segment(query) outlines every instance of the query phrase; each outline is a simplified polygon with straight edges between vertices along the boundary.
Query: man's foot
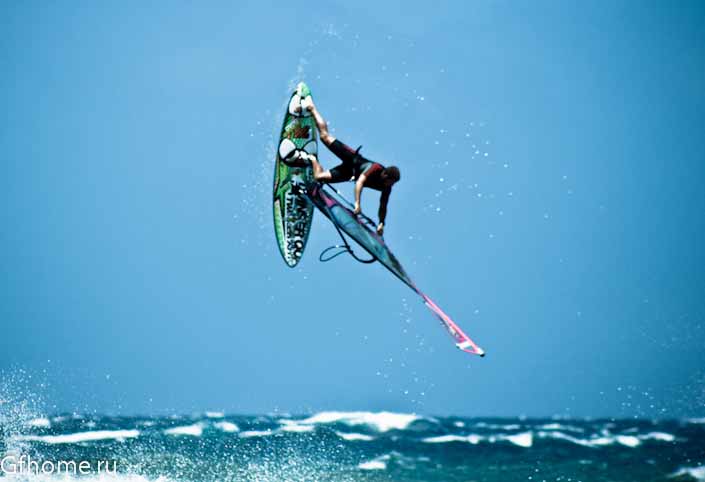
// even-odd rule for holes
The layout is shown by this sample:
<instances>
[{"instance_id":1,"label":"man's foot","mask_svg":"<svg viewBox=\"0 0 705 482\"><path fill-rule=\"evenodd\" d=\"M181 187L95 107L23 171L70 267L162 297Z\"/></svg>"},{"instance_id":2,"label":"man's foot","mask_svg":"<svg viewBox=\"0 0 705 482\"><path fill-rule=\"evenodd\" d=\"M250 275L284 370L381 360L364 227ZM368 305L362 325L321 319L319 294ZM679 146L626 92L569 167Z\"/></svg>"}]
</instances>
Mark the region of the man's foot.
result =
<instances>
[{"instance_id":1,"label":"man's foot","mask_svg":"<svg viewBox=\"0 0 705 482\"><path fill-rule=\"evenodd\" d=\"M287 159L294 154L297 148L295 144L289 139L283 139L279 147L278 151L280 159Z\"/></svg>"},{"instance_id":2,"label":"man's foot","mask_svg":"<svg viewBox=\"0 0 705 482\"><path fill-rule=\"evenodd\" d=\"M285 163L293 167L306 167L312 164L310 159L314 156L309 155L304 151L296 150L293 154L284 160Z\"/></svg>"},{"instance_id":3,"label":"man's foot","mask_svg":"<svg viewBox=\"0 0 705 482\"><path fill-rule=\"evenodd\" d=\"M302 108L303 102L307 99L311 102L311 94L310 90L306 84L300 81L296 88L295 94L293 95L289 104L289 113L296 116L301 115L308 116L308 111Z\"/></svg>"},{"instance_id":4,"label":"man's foot","mask_svg":"<svg viewBox=\"0 0 705 482\"><path fill-rule=\"evenodd\" d=\"M296 95L293 95L290 101L288 110L291 115L293 115L298 116L301 112L301 98L298 94L294 94Z\"/></svg>"},{"instance_id":5,"label":"man's foot","mask_svg":"<svg viewBox=\"0 0 705 482\"><path fill-rule=\"evenodd\" d=\"M310 113L314 111L315 110L315 106L313 102L312 98L310 95L301 100L300 105L302 110L308 113Z\"/></svg>"}]
</instances>

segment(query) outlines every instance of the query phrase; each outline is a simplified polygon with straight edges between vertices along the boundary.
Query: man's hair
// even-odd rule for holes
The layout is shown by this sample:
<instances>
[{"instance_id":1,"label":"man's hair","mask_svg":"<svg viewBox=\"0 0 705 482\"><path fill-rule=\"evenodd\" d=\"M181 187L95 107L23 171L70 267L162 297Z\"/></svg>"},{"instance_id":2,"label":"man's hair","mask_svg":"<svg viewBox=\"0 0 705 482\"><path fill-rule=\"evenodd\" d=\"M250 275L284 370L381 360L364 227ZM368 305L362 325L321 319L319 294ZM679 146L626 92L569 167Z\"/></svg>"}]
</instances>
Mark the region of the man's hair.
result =
<instances>
[{"instance_id":1,"label":"man's hair","mask_svg":"<svg viewBox=\"0 0 705 482\"><path fill-rule=\"evenodd\" d=\"M392 179L394 182L398 182L401 178L400 171L397 166L390 166L385 168L385 172L388 178Z\"/></svg>"}]
</instances>

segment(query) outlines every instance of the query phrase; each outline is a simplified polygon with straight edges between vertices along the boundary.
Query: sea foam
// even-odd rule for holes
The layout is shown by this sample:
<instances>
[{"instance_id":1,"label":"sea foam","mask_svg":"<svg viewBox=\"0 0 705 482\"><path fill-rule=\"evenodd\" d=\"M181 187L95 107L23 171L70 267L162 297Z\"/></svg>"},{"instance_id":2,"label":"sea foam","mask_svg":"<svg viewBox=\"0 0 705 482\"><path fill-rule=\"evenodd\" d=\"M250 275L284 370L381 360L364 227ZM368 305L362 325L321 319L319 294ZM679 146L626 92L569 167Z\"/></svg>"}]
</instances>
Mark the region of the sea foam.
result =
<instances>
[{"instance_id":1,"label":"sea foam","mask_svg":"<svg viewBox=\"0 0 705 482\"><path fill-rule=\"evenodd\" d=\"M387 412L339 412L331 411L329 412L320 412L310 417L300 421L301 424L319 424L344 423L351 426L366 425L371 427L380 432L386 432L390 430L405 430L412 423L422 418L414 414L406 414Z\"/></svg>"},{"instance_id":2,"label":"sea foam","mask_svg":"<svg viewBox=\"0 0 705 482\"><path fill-rule=\"evenodd\" d=\"M705 466L700 466L696 467L689 467L681 468L669 476L672 478L685 476L689 476L698 481L705 481Z\"/></svg>"},{"instance_id":3,"label":"sea foam","mask_svg":"<svg viewBox=\"0 0 705 482\"><path fill-rule=\"evenodd\" d=\"M358 466L359 469L364 470L385 470L387 467L387 461L392 457L388 455L383 455L372 460L360 463Z\"/></svg>"},{"instance_id":4,"label":"sea foam","mask_svg":"<svg viewBox=\"0 0 705 482\"><path fill-rule=\"evenodd\" d=\"M341 438L348 441L370 441L375 438L368 435L356 433L345 433L336 431L335 433Z\"/></svg>"},{"instance_id":5,"label":"sea foam","mask_svg":"<svg viewBox=\"0 0 705 482\"><path fill-rule=\"evenodd\" d=\"M31 427L38 428L50 428L51 424L50 420L47 418L42 417L38 418L35 418L27 422L27 425Z\"/></svg>"},{"instance_id":6,"label":"sea foam","mask_svg":"<svg viewBox=\"0 0 705 482\"><path fill-rule=\"evenodd\" d=\"M179 426L164 430L164 433L168 435L181 436L190 436L199 437L202 435L203 429L202 425L197 423L192 425L184 426Z\"/></svg>"},{"instance_id":7,"label":"sea foam","mask_svg":"<svg viewBox=\"0 0 705 482\"><path fill-rule=\"evenodd\" d=\"M112 431L102 430L100 431L92 431L58 435L42 435L44 436L29 435L19 436L18 439L25 441L35 441L50 444L65 444L78 443L91 441L110 440L112 439L120 441L125 439L138 437L141 433L137 430L120 430Z\"/></svg>"},{"instance_id":8,"label":"sea foam","mask_svg":"<svg viewBox=\"0 0 705 482\"><path fill-rule=\"evenodd\" d=\"M216 428L220 429L224 432L231 433L239 431L239 427L235 424L230 422L225 421L221 421L214 424Z\"/></svg>"}]
</instances>

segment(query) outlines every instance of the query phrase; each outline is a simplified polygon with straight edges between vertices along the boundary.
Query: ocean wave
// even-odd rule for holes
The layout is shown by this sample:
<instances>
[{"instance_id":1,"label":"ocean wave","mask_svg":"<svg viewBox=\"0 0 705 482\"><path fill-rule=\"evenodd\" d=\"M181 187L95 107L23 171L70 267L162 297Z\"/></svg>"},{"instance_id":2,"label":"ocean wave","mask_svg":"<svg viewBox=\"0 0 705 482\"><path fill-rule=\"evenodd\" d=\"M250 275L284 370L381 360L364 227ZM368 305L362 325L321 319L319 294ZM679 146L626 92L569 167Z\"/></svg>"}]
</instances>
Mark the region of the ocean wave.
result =
<instances>
[{"instance_id":1,"label":"ocean wave","mask_svg":"<svg viewBox=\"0 0 705 482\"><path fill-rule=\"evenodd\" d=\"M421 440L426 443L438 443L461 442L467 442L476 445L482 441L484 437L478 435L472 434L467 436L459 435L445 435L425 438Z\"/></svg>"},{"instance_id":2,"label":"ocean wave","mask_svg":"<svg viewBox=\"0 0 705 482\"><path fill-rule=\"evenodd\" d=\"M642 442L652 440L662 442L673 442L677 439L674 435L662 432L651 432L646 434L636 435L632 435L616 434L618 435L603 434L602 436L584 439L578 438L559 432L540 432L536 435L541 438L550 438L563 440L583 446L590 447L608 446L617 444L632 448L640 446Z\"/></svg>"},{"instance_id":3,"label":"ocean wave","mask_svg":"<svg viewBox=\"0 0 705 482\"><path fill-rule=\"evenodd\" d=\"M509 435L502 437L506 440L518 446L526 448L533 446L533 434L530 432L526 432L513 435Z\"/></svg>"},{"instance_id":4,"label":"ocean wave","mask_svg":"<svg viewBox=\"0 0 705 482\"><path fill-rule=\"evenodd\" d=\"M498 442L505 441L524 448L530 448L533 444L533 434L530 432L523 432L518 434L508 435L503 434L486 436L476 434L462 435L446 435L433 437L429 437L422 439L423 442L430 443L464 442L476 445L482 442L494 443Z\"/></svg>"},{"instance_id":5,"label":"ocean wave","mask_svg":"<svg viewBox=\"0 0 705 482\"><path fill-rule=\"evenodd\" d=\"M470 434L466 435L450 434L428 437L421 440L426 443L439 443L462 442L475 445L482 442L493 443L506 441L518 446L526 448L532 447L534 438L559 440L586 447L597 447L615 445L621 445L632 448L639 446L643 441L652 440L662 442L672 442L676 440L675 436L667 433L659 432L653 432L636 436L619 434L615 435L605 435L589 438L580 438L557 431L543 431L533 432L529 431L510 435L502 434L488 435Z\"/></svg>"},{"instance_id":6,"label":"ocean wave","mask_svg":"<svg viewBox=\"0 0 705 482\"><path fill-rule=\"evenodd\" d=\"M335 433L341 438L348 441L369 441L374 440L374 437L368 435L357 433L347 433L336 431Z\"/></svg>"},{"instance_id":7,"label":"ocean wave","mask_svg":"<svg viewBox=\"0 0 705 482\"><path fill-rule=\"evenodd\" d=\"M565 441L578 445L586 447L592 447L607 446L616 444L620 444L631 448L638 446L641 442L637 437L627 435L603 436L586 439L577 438L560 432L544 432L542 431L537 433L537 437L544 439L553 439Z\"/></svg>"},{"instance_id":8,"label":"ocean wave","mask_svg":"<svg viewBox=\"0 0 705 482\"><path fill-rule=\"evenodd\" d=\"M239 431L239 427L235 424L230 422L225 421L221 421L214 424L215 427L223 431L224 432L231 433Z\"/></svg>"},{"instance_id":9,"label":"ocean wave","mask_svg":"<svg viewBox=\"0 0 705 482\"><path fill-rule=\"evenodd\" d=\"M644 441L653 440L661 442L673 442L677 439L674 435L661 432L649 432L651 433L636 435L618 435L604 436L597 439L602 443L599 444L603 445L620 444L629 447L637 447Z\"/></svg>"},{"instance_id":10,"label":"ocean wave","mask_svg":"<svg viewBox=\"0 0 705 482\"><path fill-rule=\"evenodd\" d=\"M676 440L676 437L672 434L660 432L653 432L637 436L641 440L654 440L666 442L672 442Z\"/></svg>"},{"instance_id":11,"label":"ocean wave","mask_svg":"<svg viewBox=\"0 0 705 482\"><path fill-rule=\"evenodd\" d=\"M288 432L302 433L305 432L311 432L316 428L312 425L299 423L295 421L283 419L279 421L282 425L279 430L281 431Z\"/></svg>"},{"instance_id":12,"label":"ocean wave","mask_svg":"<svg viewBox=\"0 0 705 482\"><path fill-rule=\"evenodd\" d=\"M299 422L306 425L322 424L343 423L350 426L355 426L364 425L372 427L379 432L386 432L390 430L405 430L414 422L423 418L415 414L407 414L388 412L344 412L328 411L318 413Z\"/></svg>"},{"instance_id":13,"label":"ocean wave","mask_svg":"<svg viewBox=\"0 0 705 482\"><path fill-rule=\"evenodd\" d=\"M163 430L166 435L180 436L189 436L200 437L203 432L203 426L199 423L194 424L186 426L179 426Z\"/></svg>"},{"instance_id":14,"label":"ocean wave","mask_svg":"<svg viewBox=\"0 0 705 482\"><path fill-rule=\"evenodd\" d=\"M120 430L110 431L104 430L102 431L92 431L58 435L45 435L41 436L33 435L28 435L18 436L17 439L23 441L29 441L40 442L50 444L67 444L107 440L115 440L122 441L128 438L134 438L140 435L139 430Z\"/></svg>"},{"instance_id":15,"label":"ocean wave","mask_svg":"<svg viewBox=\"0 0 705 482\"><path fill-rule=\"evenodd\" d=\"M676 472L672 473L669 477L673 478L678 477L688 476L698 481L705 481L705 464L704 466L679 468Z\"/></svg>"},{"instance_id":16,"label":"ocean wave","mask_svg":"<svg viewBox=\"0 0 705 482\"><path fill-rule=\"evenodd\" d=\"M269 430L255 430L243 431L239 433L239 438L243 438L264 437L272 435L274 431L267 429Z\"/></svg>"},{"instance_id":17,"label":"ocean wave","mask_svg":"<svg viewBox=\"0 0 705 482\"><path fill-rule=\"evenodd\" d=\"M517 430L521 428L521 426L517 424L496 424L483 422L479 422L474 425L476 428L480 428L493 430L497 430L510 431Z\"/></svg>"},{"instance_id":18,"label":"ocean wave","mask_svg":"<svg viewBox=\"0 0 705 482\"><path fill-rule=\"evenodd\" d=\"M362 470L385 470L387 467L387 463L392 456L388 455L383 455L374 459L358 464L358 468Z\"/></svg>"},{"instance_id":19,"label":"ocean wave","mask_svg":"<svg viewBox=\"0 0 705 482\"><path fill-rule=\"evenodd\" d=\"M575 427L570 425L565 425L558 423L551 423L545 424L536 427L543 430L556 431L567 431L579 433L583 433L584 429L579 427Z\"/></svg>"},{"instance_id":20,"label":"ocean wave","mask_svg":"<svg viewBox=\"0 0 705 482\"><path fill-rule=\"evenodd\" d=\"M26 424L27 426L35 428L50 428L51 424L50 420L48 418L40 417L28 421Z\"/></svg>"}]
</instances>

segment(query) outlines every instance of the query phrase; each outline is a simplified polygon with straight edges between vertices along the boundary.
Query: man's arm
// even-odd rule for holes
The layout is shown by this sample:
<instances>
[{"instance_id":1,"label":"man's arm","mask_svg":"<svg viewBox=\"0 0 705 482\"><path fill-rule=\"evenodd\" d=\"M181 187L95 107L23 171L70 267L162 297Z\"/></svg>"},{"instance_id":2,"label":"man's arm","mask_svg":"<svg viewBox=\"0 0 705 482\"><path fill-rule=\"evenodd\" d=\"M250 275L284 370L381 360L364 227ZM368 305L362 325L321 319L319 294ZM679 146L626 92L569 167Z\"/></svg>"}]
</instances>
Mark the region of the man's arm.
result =
<instances>
[{"instance_id":1,"label":"man's arm","mask_svg":"<svg viewBox=\"0 0 705 482\"><path fill-rule=\"evenodd\" d=\"M367 178L366 174L362 173L358 178L355 185L355 214L359 214L361 211L361 193L365 182Z\"/></svg>"},{"instance_id":2,"label":"man's arm","mask_svg":"<svg viewBox=\"0 0 705 482\"><path fill-rule=\"evenodd\" d=\"M391 192L391 188L386 188L382 193L380 197L380 202L378 214L379 218L379 224L377 228L377 232L381 235L383 234L387 211L387 206Z\"/></svg>"}]
</instances>

